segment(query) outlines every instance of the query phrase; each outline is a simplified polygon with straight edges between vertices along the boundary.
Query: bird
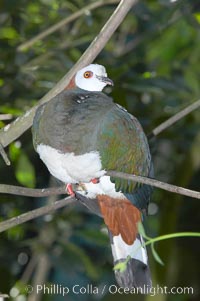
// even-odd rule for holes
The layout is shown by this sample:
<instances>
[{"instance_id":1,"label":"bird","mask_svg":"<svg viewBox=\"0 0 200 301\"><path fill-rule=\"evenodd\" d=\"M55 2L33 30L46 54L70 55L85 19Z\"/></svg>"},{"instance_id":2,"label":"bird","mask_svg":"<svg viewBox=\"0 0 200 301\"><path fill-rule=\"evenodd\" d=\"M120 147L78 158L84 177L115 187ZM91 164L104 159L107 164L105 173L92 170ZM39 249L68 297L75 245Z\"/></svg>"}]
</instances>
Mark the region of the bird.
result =
<instances>
[{"instance_id":1,"label":"bird","mask_svg":"<svg viewBox=\"0 0 200 301\"><path fill-rule=\"evenodd\" d=\"M104 66L97 64L90 64L77 72L72 78L64 90L47 102L39 106L34 117L32 131L34 148L52 175L65 184L68 194L74 196L94 213L102 217L108 230L113 258L115 278L120 287L131 288L152 287L152 282L147 253L142 235L138 232L138 225L147 213L152 190L150 186L123 179L108 176L106 172L110 170L144 176L153 176L153 166L147 138L139 121L124 108L118 104L109 96L101 91L108 85L113 86L113 82L108 76Z\"/></svg>"}]
</instances>

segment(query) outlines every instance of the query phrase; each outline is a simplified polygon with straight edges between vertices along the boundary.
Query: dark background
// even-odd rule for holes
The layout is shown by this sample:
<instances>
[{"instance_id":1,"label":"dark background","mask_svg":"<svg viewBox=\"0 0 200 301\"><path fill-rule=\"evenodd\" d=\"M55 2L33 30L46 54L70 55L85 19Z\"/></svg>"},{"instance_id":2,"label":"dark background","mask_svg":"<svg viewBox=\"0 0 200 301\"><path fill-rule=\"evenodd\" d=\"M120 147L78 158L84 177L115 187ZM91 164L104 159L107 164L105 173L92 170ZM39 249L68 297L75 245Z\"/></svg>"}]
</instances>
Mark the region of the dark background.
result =
<instances>
[{"instance_id":1,"label":"dark background","mask_svg":"<svg viewBox=\"0 0 200 301\"><path fill-rule=\"evenodd\" d=\"M0 293L10 293L14 297L9 300L25 301L54 300L122 300L129 300L190 301L199 300L199 260L200 248L199 239L190 237L165 240L154 245L165 266L156 262L149 247L148 250L154 286L183 287L193 287L195 294L163 294L154 296L109 294L107 288L105 296L87 293L83 294L70 294L64 298L58 295L26 295L24 285L45 284L50 286L56 283L70 288L76 284L85 287L89 284L98 287L100 291L104 285L116 284L113 276L111 251L102 220L76 204L11 229L0 235ZM109 87L106 92L138 118L147 134L163 121L199 98L200 90L200 70L199 66L200 54L199 32L200 26L200 8L199 1L183 1L153 0L140 2L131 11L95 62L106 66L109 77L114 80L115 85L111 92ZM11 114L13 119L22 114L36 103L71 68L95 37L115 8L115 5L105 5L91 12L87 11L79 18L42 41L38 41L30 48L23 52L16 49L19 45L64 18L79 10L91 2L79 0L67 1L56 0L16 1L0 1L0 114ZM200 130L200 112L196 110L161 134L150 142L155 169L155 177L163 181L199 191L200 173ZM145 221L146 233L152 237L172 233L187 231L199 232L199 200L155 189L152 198L149 217ZM0 182L3 183L37 188L59 185L57 181L51 179L46 168L33 149L30 129L6 149L12 162L11 168L6 166L1 158L0 163ZM55 197L47 199L36 199L0 194L1 220L21 214L42 205L55 201ZM1 128L9 121L0 121Z\"/></svg>"}]
</instances>

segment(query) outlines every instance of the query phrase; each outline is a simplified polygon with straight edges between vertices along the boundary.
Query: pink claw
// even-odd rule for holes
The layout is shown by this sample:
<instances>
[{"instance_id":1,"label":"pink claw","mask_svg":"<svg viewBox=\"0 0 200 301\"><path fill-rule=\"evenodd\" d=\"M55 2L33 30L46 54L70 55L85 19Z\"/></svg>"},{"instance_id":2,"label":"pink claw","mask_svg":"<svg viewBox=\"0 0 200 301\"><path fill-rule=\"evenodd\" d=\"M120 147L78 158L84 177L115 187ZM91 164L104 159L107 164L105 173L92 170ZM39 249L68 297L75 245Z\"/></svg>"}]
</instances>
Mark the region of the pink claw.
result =
<instances>
[{"instance_id":1,"label":"pink claw","mask_svg":"<svg viewBox=\"0 0 200 301\"><path fill-rule=\"evenodd\" d=\"M68 194L71 196L75 196L75 194L73 190L72 184L70 183L66 185L66 189Z\"/></svg>"}]
</instances>

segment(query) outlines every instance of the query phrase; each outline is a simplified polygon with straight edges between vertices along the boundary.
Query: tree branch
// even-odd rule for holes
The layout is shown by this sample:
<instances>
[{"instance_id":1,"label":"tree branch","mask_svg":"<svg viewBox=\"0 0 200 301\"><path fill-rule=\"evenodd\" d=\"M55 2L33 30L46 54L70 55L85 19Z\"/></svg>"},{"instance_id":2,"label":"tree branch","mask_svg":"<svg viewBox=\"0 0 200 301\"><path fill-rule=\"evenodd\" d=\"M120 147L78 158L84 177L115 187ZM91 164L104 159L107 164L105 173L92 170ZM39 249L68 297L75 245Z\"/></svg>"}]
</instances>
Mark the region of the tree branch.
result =
<instances>
[{"instance_id":1,"label":"tree branch","mask_svg":"<svg viewBox=\"0 0 200 301\"><path fill-rule=\"evenodd\" d=\"M20 281L25 284L29 283L29 281L37 263L37 255L35 252L30 259L30 260L27 265L21 277Z\"/></svg>"},{"instance_id":2,"label":"tree branch","mask_svg":"<svg viewBox=\"0 0 200 301\"><path fill-rule=\"evenodd\" d=\"M70 204L74 203L77 200L73 197L67 197L54 203L50 205L47 205L20 215L9 219L0 223L0 232L4 232L4 231L9 229L13 227L21 224L31 220L49 213Z\"/></svg>"},{"instance_id":3,"label":"tree branch","mask_svg":"<svg viewBox=\"0 0 200 301\"><path fill-rule=\"evenodd\" d=\"M106 175L113 177L125 179L140 183L145 184L165 190L194 198L200 199L200 192L199 192L181 187L170 184L154 179L147 177L130 174L114 171L108 171L107 170ZM65 186L52 188L38 189L34 189L17 186L2 184L0 184L0 193L4 193L18 195L34 197L44 197L52 195L67 194Z\"/></svg>"},{"instance_id":4,"label":"tree branch","mask_svg":"<svg viewBox=\"0 0 200 301\"><path fill-rule=\"evenodd\" d=\"M104 5L114 4L119 2L121 0L99 0L101 1L97 1L88 5L71 15L65 18L47 29L43 31L34 37L18 46L17 49L19 51L27 50L28 49L34 45L37 41L42 40L51 34L62 28L64 26L75 20L86 13L87 11L91 11L95 9Z\"/></svg>"},{"instance_id":5,"label":"tree branch","mask_svg":"<svg viewBox=\"0 0 200 301\"><path fill-rule=\"evenodd\" d=\"M7 166L8 164L8 166L11 165L11 163L3 147L1 143L0 144L0 153L3 159Z\"/></svg>"},{"instance_id":6,"label":"tree branch","mask_svg":"<svg viewBox=\"0 0 200 301\"><path fill-rule=\"evenodd\" d=\"M13 115L8 113L9 114L0 114L0 120L3 120L1 121L5 120L9 120L13 118Z\"/></svg>"},{"instance_id":7,"label":"tree branch","mask_svg":"<svg viewBox=\"0 0 200 301\"><path fill-rule=\"evenodd\" d=\"M85 66L89 64L94 60L104 47L115 31L122 22L125 17L133 5L137 3L137 0L121 0L119 4L96 38L93 41L78 61L66 75L56 84L54 88L49 91L38 103L39 104L32 108L23 115L19 117L13 122L5 127L0 131L0 141L3 147L5 147L16 139L24 133L32 124L33 118L37 107L43 103L48 101L60 92L66 87L70 80L76 72Z\"/></svg>"},{"instance_id":8,"label":"tree branch","mask_svg":"<svg viewBox=\"0 0 200 301\"><path fill-rule=\"evenodd\" d=\"M199 108L200 106L200 99L199 99L179 112L174 115L165 121L155 128L152 132L153 135L156 136L166 129L171 126L178 121L193 111Z\"/></svg>"},{"instance_id":9,"label":"tree branch","mask_svg":"<svg viewBox=\"0 0 200 301\"><path fill-rule=\"evenodd\" d=\"M0 222L0 232L7 230L15 226L44 215L63 207L73 203L77 200L73 197L67 197L54 203L50 205L47 205L12 218L2 222ZM200 192L195 191L173 185L168 184L154 179L140 176L132 175L120 172L112 171L107 171L106 175L110 176L129 180L157 187L162 189L168 191L195 198L200 199ZM51 193L56 194L67 193L63 187L58 188L40 189L32 189L15 186L7 185L0 185L0 192L15 194L33 196L33 197L50 195ZM9 187L10 189L11 192L9 192ZM6 188L3 187L6 186Z\"/></svg>"},{"instance_id":10,"label":"tree branch","mask_svg":"<svg viewBox=\"0 0 200 301\"><path fill-rule=\"evenodd\" d=\"M144 184L145 184L159 188L164 190L183 195L188 196L194 198L200 199L200 192L195 191L181 187L170 184L150 178L141 176L127 174L125 173L114 171L108 171L106 174L112 177L115 177L129 180Z\"/></svg>"},{"instance_id":11,"label":"tree branch","mask_svg":"<svg viewBox=\"0 0 200 301\"><path fill-rule=\"evenodd\" d=\"M15 195L25 196L32 197L46 197L51 195L55 195L66 194L66 186L51 188L35 189L18 186L4 184L0 184L0 193L10 194Z\"/></svg>"}]
</instances>

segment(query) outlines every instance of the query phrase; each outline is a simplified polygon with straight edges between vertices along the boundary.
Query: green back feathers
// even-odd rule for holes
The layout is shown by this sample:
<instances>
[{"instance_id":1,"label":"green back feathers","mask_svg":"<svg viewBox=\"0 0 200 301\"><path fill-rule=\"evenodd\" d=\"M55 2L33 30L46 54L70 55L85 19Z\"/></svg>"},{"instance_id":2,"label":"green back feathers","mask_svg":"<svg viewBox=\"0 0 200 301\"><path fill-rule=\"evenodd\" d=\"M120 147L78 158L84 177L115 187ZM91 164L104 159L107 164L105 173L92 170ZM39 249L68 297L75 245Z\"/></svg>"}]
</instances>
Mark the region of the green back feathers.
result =
<instances>
[{"instance_id":1,"label":"green back feathers","mask_svg":"<svg viewBox=\"0 0 200 301\"><path fill-rule=\"evenodd\" d=\"M138 121L132 116L124 110L116 105L110 110L109 110L102 121L101 126L98 132L97 142L101 157L103 168L107 170L112 170L119 171L131 174L133 173L137 175L148 175L150 167L150 153L146 137ZM116 178L111 180L115 181L116 189L125 192L133 192L137 185L134 182Z\"/></svg>"}]
</instances>

